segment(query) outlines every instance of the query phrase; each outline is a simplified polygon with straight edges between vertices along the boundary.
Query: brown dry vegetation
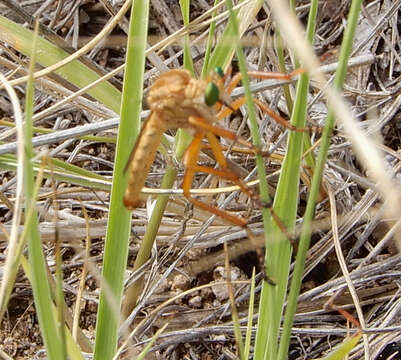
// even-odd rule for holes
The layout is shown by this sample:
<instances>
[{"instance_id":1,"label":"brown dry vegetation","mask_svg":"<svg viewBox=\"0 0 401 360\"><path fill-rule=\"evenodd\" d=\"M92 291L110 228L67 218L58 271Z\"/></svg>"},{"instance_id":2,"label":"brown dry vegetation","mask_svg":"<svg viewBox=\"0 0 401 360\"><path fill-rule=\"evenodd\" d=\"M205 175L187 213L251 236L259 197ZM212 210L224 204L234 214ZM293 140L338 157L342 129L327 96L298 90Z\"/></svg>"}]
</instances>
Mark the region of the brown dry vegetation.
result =
<instances>
[{"instance_id":1,"label":"brown dry vegetation","mask_svg":"<svg viewBox=\"0 0 401 360\"><path fill-rule=\"evenodd\" d=\"M364 315L366 328L397 327L391 331L368 334L371 358L386 359L401 343L399 310L401 262L389 233L398 219L382 219L385 206L380 200L376 187L354 154L349 141L341 129L332 139L324 179L334 190L339 222L339 239ZM400 161L400 80L401 70L400 47L400 2L380 0L364 2L352 57L354 61L348 72L344 94L361 126L379 139L386 163L397 181ZM189 239L197 235L197 241L167 280L153 293L144 292L137 321L163 302L182 291L214 281L224 280L224 269L216 264L216 256L225 240L232 246L232 277L238 280L248 280L253 266L258 266L258 246L244 238L244 232L217 219L207 228L202 227L210 215L195 209L191 212L183 198L177 197L171 200L157 237L157 248L145 270L151 284L163 274ZM323 306L333 296L335 305L342 305L356 317L355 306L337 261L330 221L330 209L327 197L323 197L317 207L316 227L306 265L304 283L295 320L289 358L293 359L320 358L346 336L347 324L343 317ZM89 224L91 240L90 260L101 268L109 198L108 193L75 187L69 184L45 180L37 204L40 215L41 233L50 271L54 271L54 245L56 230L62 245L65 301L71 312L75 303L84 260L86 229ZM195 291L164 310L145 332L147 337L168 320L171 324L148 357L172 359L235 359L235 348L226 291L219 287ZM65 46L81 46L101 30L110 17L100 2L64 0L62 8L56 7L60 1L46 1L14 1L20 12L8 1L2 1L1 14L20 23L30 21L35 14L45 26L67 40ZM54 157L111 178L113 169L114 145L78 139L73 128L111 118L79 107L74 102L40 119L34 126L56 130L71 129L69 137L55 144L51 138L35 150L47 151ZM21 359L38 358L44 355L29 282L21 269L0 332L0 348L12 358ZM335 64L350 2L345 0L321 0L314 48L324 65ZM277 72L277 59L273 38L276 32L266 5L243 38L249 68ZM152 0L148 43L153 44L178 30L182 25L179 5L177 0ZM86 61L106 73L124 63L127 22L122 22L104 42L87 56ZM15 191L15 173L1 168L0 215L3 228L0 238L0 278L5 257ZM96 267L92 267L87 276L81 309L79 326L91 342L94 336L98 296ZM182 48L177 43L148 58L145 77L146 87L150 86L159 72L182 66ZM27 60L2 41L0 57L1 72L6 76L17 77L27 69ZM260 210L251 207L246 196L240 194L225 206L229 210L248 218L255 233L262 233ZM262 116L260 122L266 148L276 147L277 154L284 154L283 128ZM129 254L129 267L133 264L147 221L146 208L133 211L134 225ZM326 103L311 85L308 114L310 123L322 125L327 113ZM61 99L38 80L35 98L35 113L39 113ZM280 86L259 93L260 99L288 118ZM158 188L165 168L165 159L159 154L148 177L147 187ZM241 112L237 112L222 124L246 138L250 137ZM231 154L229 158L246 175L254 169L254 159L246 155ZM244 285L235 289L241 318L246 316L249 287ZM191 20L210 9L212 1L194 0L191 6ZM274 160L266 163L272 195L276 184L280 161ZM2 91L0 95L1 116L12 121L13 115L8 96ZM204 38L192 47L196 71L201 68L204 51ZM227 186L225 182L199 175L194 187L210 187ZM308 10L308 1L297 1L297 16L305 21ZM14 142L15 136L4 136L10 128L0 124L1 141ZM301 187L300 224L308 187L304 183ZM116 138L117 122L113 128L95 134ZM361 345L354 350L351 359L363 358ZM112 79L115 86L122 88L122 73ZM25 87L19 85L16 89L23 104ZM54 76L50 81L59 83L59 87L70 86ZM201 162L212 163L208 155L202 155ZM57 210L51 192L56 187ZM221 204L226 195L211 200ZM17 66L21 66L18 74L11 74ZM179 166L178 187L183 168ZM83 207L87 211L88 224L84 218ZM195 41L199 34L191 34L191 40Z\"/></svg>"}]
</instances>

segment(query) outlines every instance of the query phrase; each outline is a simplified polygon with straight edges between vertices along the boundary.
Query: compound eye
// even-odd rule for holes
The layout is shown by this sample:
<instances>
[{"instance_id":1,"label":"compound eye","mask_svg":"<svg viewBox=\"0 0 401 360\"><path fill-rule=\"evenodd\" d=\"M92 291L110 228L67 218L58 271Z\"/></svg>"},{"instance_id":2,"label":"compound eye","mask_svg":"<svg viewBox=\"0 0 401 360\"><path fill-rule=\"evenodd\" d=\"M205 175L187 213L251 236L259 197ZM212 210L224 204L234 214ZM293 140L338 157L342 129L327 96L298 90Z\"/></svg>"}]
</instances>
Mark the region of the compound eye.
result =
<instances>
[{"instance_id":1,"label":"compound eye","mask_svg":"<svg viewBox=\"0 0 401 360\"><path fill-rule=\"evenodd\" d=\"M205 91L205 101L206 105L211 106L215 105L219 99L219 90L217 86L212 82L211 82L207 84Z\"/></svg>"},{"instance_id":2,"label":"compound eye","mask_svg":"<svg viewBox=\"0 0 401 360\"><path fill-rule=\"evenodd\" d=\"M224 78L225 75L223 69L220 67L216 67L215 70L215 72L219 77Z\"/></svg>"}]
</instances>

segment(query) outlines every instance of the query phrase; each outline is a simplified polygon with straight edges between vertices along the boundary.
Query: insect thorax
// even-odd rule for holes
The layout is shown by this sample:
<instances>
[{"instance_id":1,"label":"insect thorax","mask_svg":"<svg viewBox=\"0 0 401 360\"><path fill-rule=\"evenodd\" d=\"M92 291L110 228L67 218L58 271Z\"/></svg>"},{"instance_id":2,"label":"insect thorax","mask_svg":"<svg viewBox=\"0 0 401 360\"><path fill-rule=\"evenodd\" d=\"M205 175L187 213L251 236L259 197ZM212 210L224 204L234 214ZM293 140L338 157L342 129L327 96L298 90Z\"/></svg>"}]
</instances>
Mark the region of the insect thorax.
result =
<instances>
[{"instance_id":1,"label":"insect thorax","mask_svg":"<svg viewBox=\"0 0 401 360\"><path fill-rule=\"evenodd\" d=\"M214 107L205 104L205 90L207 82L203 80L198 80L191 77L188 71L184 70L174 70L160 76L156 81L150 90L148 98L148 103L151 110L159 115L160 120L166 121L169 128L180 127L188 127L188 117L193 116L203 117L212 123L216 120L216 112Z\"/></svg>"}]
</instances>

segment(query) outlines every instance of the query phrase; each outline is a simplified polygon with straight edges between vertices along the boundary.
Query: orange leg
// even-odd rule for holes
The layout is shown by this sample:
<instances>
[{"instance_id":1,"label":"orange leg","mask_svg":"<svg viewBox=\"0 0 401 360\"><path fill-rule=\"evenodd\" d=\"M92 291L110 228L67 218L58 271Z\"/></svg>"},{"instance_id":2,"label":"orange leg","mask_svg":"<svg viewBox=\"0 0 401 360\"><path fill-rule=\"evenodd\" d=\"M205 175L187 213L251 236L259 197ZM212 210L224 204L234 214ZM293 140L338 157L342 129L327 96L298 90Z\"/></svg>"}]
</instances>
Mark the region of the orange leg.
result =
<instances>
[{"instance_id":1,"label":"orange leg","mask_svg":"<svg viewBox=\"0 0 401 360\"><path fill-rule=\"evenodd\" d=\"M279 124L288 129L292 131L301 132L309 132L307 133L315 132L319 133L323 130L319 127L310 127L298 128L294 126L256 98L253 98L253 102L265 113L269 116ZM233 101L230 105L231 108L224 108L219 112L218 117L220 119L225 117L231 114L235 110L239 109L239 108L246 103L245 97L240 97Z\"/></svg>"},{"instance_id":2,"label":"orange leg","mask_svg":"<svg viewBox=\"0 0 401 360\"><path fill-rule=\"evenodd\" d=\"M252 147L252 148L231 146L220 144L221 147L223 151L229 150L232 152L247 154L251 154L253 155L260 154L263 156L265 156L264 152L259 150L256 148ZM203 142L201 146L202 150L205 149L211 149L211 145L209 143Z\"/></svg>"},{"instance_id":3,"label":"orange leg","mask_svg":"<svg viewBox=\"0 0 401 360\"><path fill-rule=\"evenodd\" d=\"M247 227L247 221L239 217L233 215L226 211L220 209L216 207L203 202L191 196L190 191L195 173L200 170L201 171L208 167L199 167L196 164L201 146L201 141L205 134L204 132L200 132L195 135L193 140L187 149L184 158L184 165L186 169L184 174L183 187L184 196L192 203L196 206L207 211L223 218L238 226L243 227ZM212 170L216 170L215 174L219 176L224 174L223 172L219 172L215 169Z\"/></svg>"},{"instance_id":4,"label":"orange leg","mask_svg":"<svg viewBox=\"0 0 401 360\"><path fill-rule=\"evenodd\" d=\"M254 71L250 71L247 73L249 77L259 79L266 79L287 80L291 80L296 76L304 72L304 70L302 69L297 69L287 74L286 73L266 72ZM242 79L242 75L241 73L237 73L230 81L226 88L226 90L227 94L231 94L241 80Z\"/></svg>"},{"instance_id":5,"label":"orange leg","mask_svg":"<svg viewBox=\"0 0 401 360\"><path fill-rule=\"evenodd\" d=\"M214 134L231 140L257 152L259 152L259 150L249 142L238 136L233 132L231 131L212 124L203 118L199 117L191 116L188 120L189 124L198 129L200 129L206 132L210 132Z\"/></svg>"},{"instance_id":6,"label":"orange leg","mask_svg":"<svg viewBox=\"0 0 401 360\"><path fill-rule=\"evenodd\" d=\"M320 132L323 130L319 127L310 127L298 128L294 126L287 121L267 106L257 99L253 98L254 103L265 113L269 116L279 124L288 129L292 131L303 132ZM253 78L264 79L290 80L301 73L303 73L303 69L297 69L292 72L288 74L281 73L252 71L248 72L248 76ZM221 119L231 114L235 110L236 110L246 103L245 97L240 97L232 102L229 109L226 107L221 110L218 115L218 118ZM237 73L230 81L225 90L229 96L235 88L242 79L242 73Z\"/></svg>"},{"instance_id":7,"label":"orange leg","mask_svg":"<svg viewBox=\"0 0 401 360\"><path fill-rule=\"evenodd\" d=\"M198 129L202 129L203 130L201 139L199 141L197 137L195 141L200 143L196 145L196 153L194 153L194 158L190 161L184 160L184 165L193 168L193 172L200 171L216 175L230 180L239 186L253 201L257 202L259 198L246 184L243 180L236 175L229 167L228 164L216 135L225 137L242 144L250 148L255 150L255 152L260 152L253 145L239 137L234 133L211 124L202 118L196 117L190 117L189 122ZM216 161L220 168L219 170L214 168L200 166L196 164L197 159L200 149L203 145L201 141L205 134L207 138Z\"/></svg>"},{"instance_id":8,"label":"orange leg","mask_svg":"<svg viewBox=\"0 0 401 360\"><path fill-rule=\"evenodd\" d=\"M247 227L247 221L231 214L214 206L205 203L190 196L190 189L192 185L193 178L196 172L203 172L218 176L229 180L239 186L242 191L248 195L250 199L260 207L264 207L269 209L272 217L282 232L291 240L292 236L288 232L285 226L279 217L274 211L270 202L262 202L257 194L239 177L229 169L226 158L223 153L219 142L214 133L209 131L196 134L192 142L185 153L184 160L184 165L186 169L183 182L183 186L184 196L195 205L203 209L219 216L241 227ZM216 161L221 169L219 169L203 166L197 164L198 155L202 145L202 140L205 135L207 137Z\"/></svg>"},{"instance_id":9,"label":"orange leg","mask_svg":"<svg viewBox=\"0 0 401 360\"><path fill-rule=\"evenodd\" d=\"M232 131L222 128L212 124L203 118L191 116L188 120L189 124L196 128L231 140L235 143L239 143L249 149L251 153L255 154L259 154L265 157L269 157L271 154L270 152L261 150L249 142L240 137ZM210 144L208 145L202 144L201 147L208 147L213 148ZM220 149L221 147L220 143L219 145ZM237 152L242 152L241 150Z\"/></svg>"},{"instance_id":10,"label":"orange leg","mask_svg":"<svg viewBox=\"0 0 401 360\"><path fill-rule=\"evenodd\" d=\"M240 187L242 191L248 195L254 202L259 202L259 196L250 188L248 186L240 177L238 177L236 173L230 170L226 159L224 155L219 142L214 133L208 132L206 135L211 146L212 151L215 157L216 161L221 169L222 173L221 177L225 178L233 182ZM214 170L214 168L208 168Z\"/></svg>"}]
</instances>

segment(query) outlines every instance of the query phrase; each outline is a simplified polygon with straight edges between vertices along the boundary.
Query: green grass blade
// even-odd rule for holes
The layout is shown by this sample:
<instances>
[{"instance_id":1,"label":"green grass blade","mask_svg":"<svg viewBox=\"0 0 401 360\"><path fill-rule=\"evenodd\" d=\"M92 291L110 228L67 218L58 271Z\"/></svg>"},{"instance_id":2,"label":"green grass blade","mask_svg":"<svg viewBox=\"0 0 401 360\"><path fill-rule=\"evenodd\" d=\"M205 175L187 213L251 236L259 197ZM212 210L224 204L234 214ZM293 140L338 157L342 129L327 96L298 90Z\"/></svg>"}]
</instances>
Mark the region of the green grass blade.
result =
<instances>
[{"instance_id":1,"label":"green grass blade","mask_svg":"<svg viewBox=\"0 0 401 360\"><path fill-rule=\"evenodd\" d=\"M261 147L261 142L258 129L255 112L255 107L249 86L249 82L246 65L246 60L239 42L239 32L236 20L236 16L232 10L232 5L230 0L226 0L227 7L230 12L230 19L232 26L234 36L233 39L237 39L236 43L236 52L240 69L242 76L242 81L245 91L245 96L248 109L250 129L254 145L257 147ZM270 201L263 158L259 154L256 158L256 162L258 174L260 181L259 187L260 189L260 194L262 201L268 202ZM266 236L271 236L271 218L269 209L263 209L263 220ZM264 351L263 347L260 347L260 342L255 344L255 359L257 356L264 356ZM263 343L267 339L263 336L267 336L266 329L262 329L263 333L259 331L259 326L257 335L261 338L263 338Z\"/></svg>"},{"instance_id":2,"label":"green grass blade","mask_svg":"<svg viewBox=\"0 0 401 360\"><path fill-rule=\"evenodd\" d=\"M319 360L341 360L346 359L349 354L358 343L361 337L362 337L362 333L358 333L354 336L352 336L344 340L339 347L334 350L327 356Z\"/></svg>"},{"instance_id":3,"label":"green grass blade","mask_svg":"<svg viewBox=\"0 0 401 360\"><path fill-rule=\"evenodd\" d=\"M239 10L233 10L236 17L242 20L241 24L235 28L232 23L232 18L230 14L228 23L219 41L216 45L214 50L206 67L202 70L202 74L207 75L210 71L218 66L226 70L230 64L235 51L236 43L241 38L242 34L247 28L250 22L263 5L263 0L255 0Z\"/></svg>"},{"instance_id":4,"label":"green grass blade","mask_svg":"<svg viewBox=\"0 0 401 360\"><path fill-rule=\"evenodd\" d=\"M143 239L134 264L133 271L141 267L148 259L159 228L161 223L164 212L168 202L168 197L163 196L159 196L145 232ZM123 310L124 315L127 317L134 307L143 287L143 279L139 279L127 289L126 298ZM178 129L175 139L176 155L176 159L181 159L192 138L184 129ZM184 60L182 65L194 75L194 70L190 48L189 35L186 33L184 43ZM163 177L161 187L166 189L172 187L176 178L176 171L173 166L169 166L166 171ZM180 6L184 24L186 27L189 23L189 16L190 4L189 0L180 0Z\"/></svg>"},{"instance_id":5,"label":"green grass blade","mask_svg":"<svg viewBox=\"0 0 401 360\"><path fill-rule=\"evenodd\" d=\"M210 69L209 64L212 49L214 36L215 36L216 23L213 21L212 23L211 21L209 28L209 32L207 42L206 49L204 57L204 61L202 67L201 78L205 78L208 74L208 70ZM214 6L215 6L222 0L215 0L214 2ZM216 11L215 10L212 14L212 18L216 16Z\"/></svg>"},{"instance_id":6,"label":"green grass blade","mask_svg":"<svg viewBox=\"0 0 401 360\"><path fill-rule=\"evenodd\" d=\"M186 149L191 141L192 137L188 132L183 129L178 129L175 139L176 155L178 160L182 159ZM191 72L194 77L194 67L191 54L190 47L189 34L186 34L184 40L184 48L183 67ZM189 24L190 0L180 0L180 6L184 24L185 27Z\"/></svg>"},{"instance_id":7,"label":"green grass blade","mask_svg":"<svg viewBox=\"0 0 401 360\"><path fill-rule=\"evenodd\" d=\"M244 351L244 357L245 359L249 359L252 335L253 315L254 311L255 293L255 268L253 268L251 280L251 284L249 302L248 310L247 329L245 338Z\"/></svg>"},{"instance_id":8,"label":"green grass blade","mask_svg":"<svg viewBox=\"0 0 401 360\"><path fill-rule=\"evenodd\" d=\"M295 184L294 179L299 179L301 163L301 158L307 136L301 133L291 133L289 139L287 154L284 162L278 187L277 206L277 212L280 217L289 228L291 232L295 225L298 199L299 185L299 181ZM305 73L300 76L297 88L297 94L292 115L292 123L298 127L304 127L306 123L307 97L309 90L309 76ZM279 306L283 307L287 290L287 280L289 276L289 271L292 250L287 239L283 239L284 241L278 251L286 251L285 255L286 267L282 266L280 269L280 281L284 281L286 285L280 300ZM282 335L280 339L278 359L284 359L287 357L288 350L291 333L292 323L287 320L284 324ZM312 43L314 38L318 5L318 0L312 0L308 20L306 35L309 42ZM287 312L285 316L286 319L294 315ZM290 301L295 302L295 309L297 299L292 297ZM277 325L279 327L281 323L281 316ZM291 193L290 198L284 195ZM286 214L291 214L287 218Z\"/></svg>"},{"instance_id":9,"label":"green grass blade","mask_svg":"<svg viewBox=\"0 0 401 360\"><path fill-rule=\"evenodd\" d=\"M296 310L296 299L299 293L307 251L310 243L311 229L311 225L314 214L316 201L319 193L321 178L326 160L329 146L330 138L334 124L335 117L334 112L330 108L323 133L318 157L314 173L312 180L311 189L308 199L300 241L297 256L294 272L289 295L289 302L286 316L284 326L292 326L293 317ZM352 3L340 53L339 63L334 84L337 88L341 88L345 79L348 61L351 51L356 28L358 22L360 9L362 0L354 0Z\"/></svg>"},{"instance_id":10,"label":"green grass blade","mask_svg":"<svg viewBox=\"0 0 401 360\"><path fill-rule=\"evenodd\" d=\"M277 33L276 40L276 49L278 57L279 67L279 71L283 73L286 73L287 71L285 63L285 57L283 43L281 36ZM285 98L288 111L291 114L293 110L293 103L292 98L290 92L290 88L289 84L284 84L283 87L284 98Z\"/></svg>"},{"instance_id":11,"label":"green grass blade","mask_svg":"<svg viewBox=\"0 0 401 360\"><path fill-rule=\"evenodd\" d=\"M26 56L30 56L31 47L34 36L33 32L10 20L4 17L0 16L0 39L7 43ZM101 78L97 73L90 69L80 61L75 60L54 72L79 88L81 88ZM87 92L100 102L104 104L117 113L119 112L120 108L121 94L114 86L107 82L102 82ZM42 38L38 37L38 52L36 56L38 63L45 67L50 66L66 58L69 54L63 50Z\"/></svg>"},{"instance_id":12,"label":"green grass blade","mask_svg":"<svg viewBox=\"0 0 401 360\"><path fill-rule=\"evenodd\" d=\"M32 215L24 226L28 228L28 241L29 261L32 273L31 279L36 311L38 318L42 335L47 351L49 359L66 359L65 346L62 341L53 311L53 304L49 282L47 280L46 261L42 250L42 246L37 215L35 210L32 210ZM24 183L25 205L25 209L35 209L36 205L34 175L31 160L34 155L32 144L32 122L33 110L34 88L34 81L32 75L34 71L36 51L37 51L36 36L34 36L32 47L32 54L29 72L29 79L27 84L26 99L26 113L24 134L25 138L25 146Z\"/></svg>"},{"instance_id":13,"label":"green grass blade","mask_svg":"<svg viewBox=\"0 0 401 360\"><path fill-rule=\"evenodd\" d=\"M97 321L94 359L111 359L116 351L117 339L118 315L123 289L123 283L128 253L128 245L130 230L131 213L125 209L122 200L127 181L126 177L123 173L130 151L139 133L140 125L140 114L142 102L142 91L148 23L149 1L135 1L131 13L127 52L126 69L124 79L123 96L121 110L121 121L118 136L109 215L106 237L102 276L112 294L113 299L108 298L106 288L102 288L99 305ZM114 302L115 306L110 301Z\"/></svg>"},{"instance_id":14,"label":"green grass blade","mask_svg":"<svg viewBox=\"0 0 401 360\"><path fill-rule=\"evenodd\" d=\"M148 344L146 345L144 349L138 357L137 360L145 360L146 358L146 356L155 342L158 338L164 331L167 328L168 324L166 324L159 329L157 331L152 337Z\"/></svg>"},{"instance_id":15,"label":"green grass blade","mask_svg":"<svg viewBox=\"0 0 401 360\"><path fill-rule=\"evenodd\" d=\"M219 66L225 70L230 64L232 55L235 50L232 39L234 34L234 29L231 21L229 21L223 33L219 42L216 46L214 51L211 56L209 61L208 66L204 73L207 76L210 71L214 68Z\"/></svg>"},{"instance_id":16,"label":"green grass blade","mask_svg":"<svg viewBox=\"0 0 401 360\"><path fill-rule=\"evenodd\" d=\"M278 283L275 287L265 283L264 285L260 302L260 310L255 353L255 359L277 359L279 331L284 303L287 290L288 277L292 251L290 243L286 235L282 233L277 224L273 224L273 232L266 244L266 266L268 274ZM287 231L291 234L295 224L298 200L300 169L304 134L290 131L286 153L274 201L274 210L287 228ZM294 108L292 113L291 122L295 127L304 127L306 122L306 109L309 80L307 74L302 74L298 83ZM308 22L308 37L311 42L313 38L316 10L312 4ZM288 337L291 332L290 327L284 335Z\"/></svg>"},{"instance_id":17,"label":"green grass blade","mask_svg":"<svg viewBox=\"0 0 401 360\"><path fill-rule=\"evenodd\" d=\"M184 59L183 64L184 68L189 70L193 75L194 73L194 67L191 54L190 45L189 34L186 34L184 38ZM189 17L190 11L190 1L188 0L180 0L179 2L180 4L181 12L183 19L184 26L188 26L188 25L190 21Z\"/></svg>"},{"instance_id":18,"label":"green grass blade","mask_svg":"<svg viewBox=\"0 0 401 360\"><path fill-rule=\"evenodd\" d=\"M45 165L44 177L47 178L54 176L54 179L68 183L78 185L89 189L110 191L111 187L111 181L100 175L71 164L61 161L57 159L51 158L52 163L57 165L52 176L49 166ZM15 155L0 155L0 168L15 171L17 167L17 161ZM34 174L36 176L40 170L41 164L37 161L32 163Z\"/></svg>"},{"instance_id":19,"label":"green grass blade","mask_svg":"<svg viewBox=\"0 0 401 360\"><path fill-rule=\"evenodd\" d=\"M0 323L2 322L12 292L19 267L21 254L25 245L21 243L23 241L18 233L18 228L22 218L22 203L21 199L23 191L23 169L25 159L23 155L24 151L24 143L20 140L17 144L17 153L19 157L18 167L15 159L15 168L17 176L17 181L15 194L16 198L13 208L12 228L8 242L6 259L3 270L2 280L0 284ZM4 76L0 72L0 80L6 90L13 108L17 132L18 136L23 137L23 125L22 127L23 118L17 94ZM7 203L8 199L2 194L2 202ZM12 204L9 202L8 206L11 208Z\"/></svg>"}]
</instances>

